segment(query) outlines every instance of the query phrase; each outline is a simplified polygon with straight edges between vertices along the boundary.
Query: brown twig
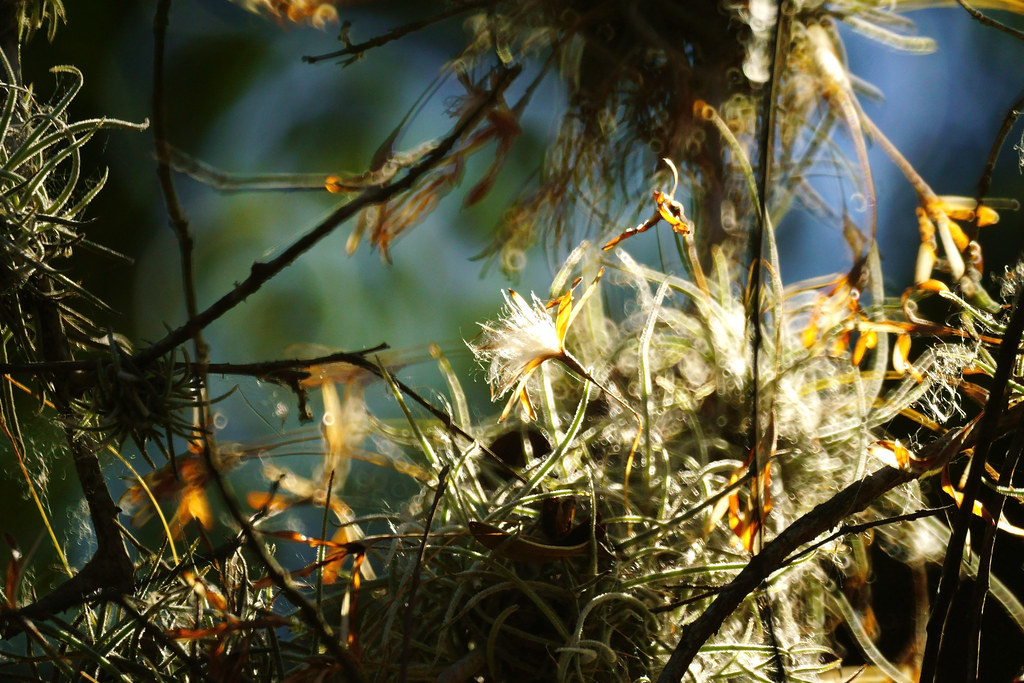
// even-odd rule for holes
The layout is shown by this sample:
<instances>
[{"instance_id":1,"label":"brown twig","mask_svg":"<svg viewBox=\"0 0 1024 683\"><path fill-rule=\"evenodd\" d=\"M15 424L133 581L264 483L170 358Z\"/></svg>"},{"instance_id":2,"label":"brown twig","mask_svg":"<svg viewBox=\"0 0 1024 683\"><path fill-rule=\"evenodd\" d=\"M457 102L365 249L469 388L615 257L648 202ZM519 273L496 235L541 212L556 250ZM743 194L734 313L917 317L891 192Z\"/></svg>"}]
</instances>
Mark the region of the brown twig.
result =
<instances>
[{"instance_id":1,"label":"brown twig","mask_svg":"<svg viewBox=\"0 0 1024 683\"><path fill-rule=\"evenodd\" d=\"M311 64L326 60L343 57L351 56L341 64L345 67L356 61L368 50L379 47L429 26L467 11L490 4L490 0L478 0L453 7L425 19L408 23L383 34L358 44L347 44L345 48L329 53L313 56L304 56L301 61Z\"/></svg>"},{"instance_id":2,"label":"brown twig","mask_svg":"<svg viewBox=\"0 0 1024 683\"><path fill-rule=\"evenodd\" d=\"M979 569L974 581L968 630L969 635L965 660L969 668L974 661L974 676L978 675L980 663L981 629L991 573L991 563L996 538L997 522L1001 517L1005 496L1000 496L990 511L995 521L987 526L978 550L979 558ZM979 180L975 198L976 205L980 207L989 190L995 165L1006 138L1020 116L1020 109L1024 104L1023 94L1010 107L992 144L982 176ZM1009 483L1024 449L1024 417L1017 426L1012 444L1000 470L999 483ZM975 238L979 229L978 222L980 211L975 210L974 220L970 222L968 232L971 239ZM970 8L961 0L961 4L970 12ZM972 675L969 669L967 675Z\"/></svg>"},{"instance_id":3,"label":"brown twig","mask_svg":"<svg viewBox=\"0 0 1024 683\"><path fill-rule=\"evenodd\" d=\"M119 596L113 601L135 620L144 631L174 654L187 668L195 680L212 680L203 667L203 663L189 654L176 642L168 637L162 629L152 623L149 619L128 603L124 596Z\"/></svg>"},{"instance_id":4,"label":"brown twig","mask_svg":"<svg viewBox=\"0 0 1024 683\"><path fill-rule=\"evenodd\" d=\"M993 521L987 524L980 545L976 548L979 558L979 568L973 584L973 591L970 606L971 611L968 626L969 637L965 659L969 667L974 662L974 671L968 670L967 674L970 680L978 680L980 661L981 629L986 598L988 594L992 560L998 527L998 522L1001 518L1006 496L999 496L989 510ZM1013 474L1024 451L1024 418L1018 424L1009 450L999 470L999 483L1003 484L1012 481Z\"/></svg>"},{"instance_id":5,"label":"brown twig","mask_svg":"<svg viewBox=\"0 0 1024 683\"><path fill-rule=\"evenodd\" d=\"M1008 110L1003 119L1000 129L994 139L988 156L984 170L979 180L975 195L976 206L980 208L988 194L990 188L995 166L1006 139L1021 114L1021 109L1024 105L1024 94L1022 92ZM970 239L975 239L979 230L978 221L981 212L976 209L973 220L967 226L965 231Z\"/></svg>"},{"instance_id":6,"label":"brown twig","mask_svg":"<svg viewBox=\"0 0 1024 683\"><path fill-rule=\"evenodd\" d=\"M212 374L252 376L269 380L298 381L310 376L306 368L311 366L339 362L347 363L368 371L381 379L385 378L376 364L365 359L365 355L387 349L387 344L380 344L371 348L348 352L339 352L309 359L289 359L252 363L209 363L207 370ZM401 391L427 410L452 433L478 445L485 454L523 482L523 476L511 469L485 445L480 443L460 425L453 421L450 415L436 407L395 376L394 381ZM79 372L95 372L96 360L83 361L65 361L38 363L0 363L0 375L15 374L36 374L48 372L58 375ZM188 368L186 364L177 364L182 369Z\"/></svg>"},{"instance_id":7,"label":"brown twig","mask_svg":"<svg viewBox=\"0 0 1024 683\"><path fill-rule=\"evenodd\" d=\"M203 455L213 481L231 516L241 529L247 545L261 562L266 570L269 577L284 597L298 609L302 622L312 629L320 641L340 666L347 682L359 683L364 680L360 667L351 652L340 643L332 630L316 607L303 596L290 581L287 574L280 566L258 537L255 529L250 521L242 512L234 495L230 490L214 460L209 445L204 438Z\"/></svg>"},{"instance_id":8,"label":"brown twig","mask_svg":"<svg viewBox=\"0 0 1024 683\"><path fill-rule=\"evenodd\" d=\"M164 103L164 68L166 36L171 0L159 0L153 22L154 42L153 89L152 100L152 122L157 166L156 171L172 228L179 246L182 283L188 319L196 317L198 309L194 275L193 248L194 242L189 227L189 221L179 200L170 165L170 147L167 139L166 114ZM208 351L199 328L193 332L193 339L197 361L203 363Z\"/></svg>"},{"instance_id":9,"label":"brown twig","mask_svg":"<svg viewBox=\"0 0 1024 683\"><path fill-rule=\"evenodd\" d=\"M880 496L897 486L923 475L927 471L897 469L886 466L866 477L849 485L830 499L820 504L797 520L766 545L730 583L721 589L719 596L703 614L682 629L681 639L659 679L659 683L679 680L706 640L714 634L745 597L774 572L794 559L792 555L799 547L839 524L841 520L864 509ZM928 472L942 466L958 453L975 445L973 422L961 428L952 430L921 449L919 455L928 465Z\"/></svg>"},{"instance_id":10,"label":"brown twig","mask_svg":"<svg viewBox=\"0 0 1024 683\"><path fill-rule=\"evenodd\" d=\"M965 0L956 0L970 16L984 25L1001 31L1019 40L1024 41L1024 32L1017 29L1013 28L986 15L972 6Z\"/></svg>"},{"instance_id":11,"label":"brown twig","mask_svg":"<svg viewBox=\"0 0 1024 683\"><path fill-rule=\"evenodd\" d=\"M194 244L187 217L178 197L170 165L170 148L167 138L164 102L164 63L166 39L171 0L159 0L153 21L154 41L153 93L152 99L154 142L157 164L156 171L172 228L179 246L181 277L187 317L191 321L198 313L198 307L195 283L193 254ZM194 412L194 429L205 442L209 415L207 366L209 361L209 348L202 336L202 328L196 328L191 335L196 362L188 367L194 379L196 387L196 400ZM177 476L177 465L172 451L171 462Z\"/></svg>"},{"instance_id":12,"label":"brown twig","mask_svg":"<svg viewBox=\"0 0 1024 683\"><path fill-rule=\"evenodd\" d=\"M935 516L945 512L950 506L936 508L930 508L858 524L843 524L837 531L825 538L803 549L785 561L784 566L791 564L812 553L818 549L840 538L850 535L856 535L878 527L910 521Z\"/></svg>"},{"instance_id":13,"label":"brown twig","mask_svg":"<svg viewBox=\"0 0 1024 683\"><path fill-rule=\"evenodd\" d=\"M359 211L367 207L385 202L393 196L413 186L415 182L443 159L462 136L471 130L501 96L521 70L518 66L501 71L490 94L457 122L449 134L419 163L414 166L400 179L385 186L369 189L335 209L330 215L271 260L253 262L248 276L218 300L155 343L137 354L137 362L144 364L171 351L232 309L260 289L263 285Z\"/></svg>"},{"instance_id":14,"label":"brown twig","mask_svg":"<svg viewBox=\"0 0 1024 683\"><path fill-rule=\"evenodd\" d=\"M33 617L45 617L83 603L97 590L117 594L131 591L134 581L134 567L121 538L117 517L119 510L112 499L91 440L74 428L75 418L71 403L72 395L68 383L60 378L44 375L54 404L66 427L64 431L76 474L84 494L97 545L94 555L77 574L58 586L50 594L12 614ZM52 283L39 284L47 289L30 302L38 329L41 357L47 362L71 360L71 352L59 306L46 293L52 294ZM10 625L7 615L3 615L3 621Z\"/></svg>"},{"instance_id":15,"label":"brown twig","mask_svg":"<svg viewBox=\"0 0 1024 683\"><path fill-rule=\"evenodd\" d=\"M752 489L752 501L755 520L763 520L764 501L759 483L762 470L770 466L769 459L775 446L774 439L764 439L763 434L775 434L774 419L774 394L769 398L768 415L769 425L762 424L760 405L760 354L763 343L763 333L761 311L764 284L762 276L762 260L766 234L775 228L771 225L768 191L773 170L776 117L777 109L775 105L788 59L792 13L784 10L780 1L773 31L772 68L770 80L761 101L761 128L759 132L759 154L757 174L758 223L751 247L750 292L748 323L752 335L751 428L748 441L752 449L751 470L755 483ZM775 631L773 610L766 592L758 599L758 605L772 650L772 673L774 680L780 683L785 680L784 666ZM763 551L764 525L758 523L753 550L756 555Z\"/></svg>"},{"instance_id":16,"label":"brown twig","mask_svg":"<svg viewBox=\"0 0 1024 683\"><path fill-rule=\"evenodd\" d=\"M340 362L353 363L354 357L378 352L390 348L384 343L369 348L355 351L338 352L307 359L286 359L249 363L209 363L208 373L223 375L241 375L262 378L270 378L282 372L294 372L309 375L302 369L312 366ZM0 375L51 373L55 375L94 371L96 367L96 360L16 363L0 363ZM176 363L176 369L188 369L188 364Z\"/></svg>"},{"instance_id":17,"label":"brown twig","mask_svg":"<svg viewBox=\"0 0 1024 683\"><path fill-rule=\"evenodd\" d=\"M840 520L864 509L884 493L915 478L914 473L886 466L863 479L851 484L827 501L820 504L789 526L763 548L728 585L723 588L709 607L691 623L683 627L680 640L659 678L659 683L668 683L680 680L704 643L715 633L745 598L786 562L789 557L802 545L809 542L832 527Z\"/></svg>"}]
</instances>

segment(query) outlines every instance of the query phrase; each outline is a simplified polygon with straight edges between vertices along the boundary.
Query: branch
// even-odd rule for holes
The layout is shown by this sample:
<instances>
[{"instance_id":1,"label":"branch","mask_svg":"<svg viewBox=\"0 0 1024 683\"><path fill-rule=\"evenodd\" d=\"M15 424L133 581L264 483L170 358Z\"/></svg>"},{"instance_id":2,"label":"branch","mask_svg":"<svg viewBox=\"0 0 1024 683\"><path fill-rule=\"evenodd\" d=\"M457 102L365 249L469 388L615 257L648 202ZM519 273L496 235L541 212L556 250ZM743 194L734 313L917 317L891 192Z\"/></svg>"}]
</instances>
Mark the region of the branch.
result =
<instances>
[{"instance_id":1,"label":"branch","mask_svg":"<svg viewBox=\"0 0 1024 683\"><path fill-rule=\"evenodd\" d=\"M1024 41L1024 32L1017 29L1013 28L986 15L974 7L964 0L956 0L970 16L982 24L989 27L994 28L1007 34L1019 40Z\"/></svg>"},{"instance_id":2,"label":"branch","mask_svg":"<svg viewBox=\"0 0 1024 683\"><path fill-rule=\"evenodd\" d=\"M77 574L58 586L49 594L21 610L4 615L0 623L7 629L11 616L49 616L83 603L98 590L115 595L131 591L134 583L134 567L121 538L117 517L120 511L112 499L91 440L71 426L75 423L70 383L44 374L43 379L49 387L53 402L65 426L64 431L77 477L83 491L96 540L96 549L92 557ZM37 285L46 289L23 303L35 318L42 357L48 362L62 362L71 359L71 352L58 302L48 298L54 294L52 281Z\"/></svg>"},{"instance_id":3,"label":"branch","mask_svg":"<svg viewBox=\"0 0 1024 683\"><path fill-rule=\"evenodd\" d=\"M972 422L960 428L951 430L922 449L919 455L925 466L918 469L897 469L886 466L866 477L849 485L830 499L820 504L794 522L763 548L728 585L720 589L719 595L701 615L682 629L682 636L659 679L659 683L679 681L702 646L721 626L744 599L773 573L798 557L791 557L797 549L837 525L844 518L862 511L883 494L896 487L944 466L954 455L973 445L973 438L976 433Z\"/></svg>"},{"instance_id":4,"label":"branch","mask_svg":"<svg viewBox=\"0 0 1024 683\"><path fill-rule=\"evenodd\" d=\"M381 46L431 25L462 13L466 11L491 4L489 0L478 0L455 7L422 20L411 22L362 43L353 45L347 43L345 48L330 53L314 56L304 56L301 61L311 64L322 61L351 55L350 59L344 61L342 66L347 66L360 58L365 51Z\"/></svg>"},{"instance_id":5,"label":"branch","mask_svg":"<svg viewBox=\"0 0 1024 683\"><path fill-rule=\"evenodd\" d=\"M980 208L990 189L995 166L1005 141L1021 114L1021 110L1024 105L1024 93L1020 93L1005 115L999 130L994 139L982 174L979 180L975 194L976 209L974 213L974 219L967 224L967 234L970 239L976 239L979 228L978 223L978 218L980 214Z\"/></svg>"},{"instance_id":6,"label":"branch","mask_svg":"<svg viewBox=\"0 0 1024 683\"><path fill-rule=\"evenodd\" d=\"M217 465L213 460L212 452L206 439L203 439L203 456L216 486L232 517L240 526L247 545L262 563L273 583L278 587L282 595L298 609L302 622L315 632L319 641L324 645L340 666L346 681L358 683L364 680L359 664L349 650L341 644L317 608L302 595L291 582L287 575L257 536L257 532L248 518L242 513L234 496L228 487Z\"/></svg>"},{"instance_id":7,"label":"branch","mask_svg":"<svg viewBox=\"0 0 1024 683\"><path fill-rule=\"evenodd\" d=\"M124 596L119 596L113 601L118 605L134 619L147 634L166 648L173 652L176 658L184 663L195 680L207 681L212 680L203 667L203 663L186 652L181 645L168 637L162 629L152 623L149 619L128 603Z\"/></svg>"},{"instance_id":8,"label":"branch","mask_svg":"<svg viewBox=\"0 0 1024 683\"><path fill-rule=\"evenodd\" d=\"M228 375L244 375L262 378L289 371L300 372L311 366L340 362L354 363L356 357L389 349L387 344L382 343L370 348L348 352L339 352L308 359L287 359L249 363L210 363L209 372L213 374ZM14 363L0 363L0 375L28 374L37 375L43 373L58 375L93 372L96 368L97 360ZM175 367L182 370L189 370L190 364L178 362Z\"/></svg>"},{"instance_id":9,"label":"branch","mask_svg":"<svg viewBox=\"0 0 1024 683\"><path fill-rule=\"evenodd\" d=\"M300 381L308 376L307 367L338 362L344 362L368 371L381 379L387 379L376 364L365 359L365 355L387 349L386 343L370 348L352 352L339 352L316 358L272 361L240 364L228 363L209 363L208 372L214 374L251 376L269 380L279 380L288 384L291 380ZM397 387L435 417L452 433L476 444L482 452L517 479L524 481L522 475L512 469L488 447L481 443L453 420L450 415L435 406L397 377L392 377ZM84 373L95 372L97 360L83 361L65 361L38 363L0 363L0 375L52 373L56 375L77 372ZM188 364L180 363L176 367L188 370Z\"/></svg>"},{"instance_id":10,"label":"branch","mask_svg":"<svg viewBox=\"0 0 1024 683\"><path fill-rule=\"evenodd\" d=\"M659 678L659 683L668 683L681 680L690 664L706 641L714 634L747 596L759 586L775 571L784 565L787 560L799 547L832 528L843 518L861 511L886 492L915 478L915 473L886 466L871 475L848 486L826 502L820 504L788 527L764 547L728 585L724 587L708 608L695 620L683 628L681 638Z\"/></svg>"},{"instance_id":11,"label":"branch","mask_svg":"<svg viewBox=\"0 0 1024 683\"><path fill-rule=\"evenodd\" d=\"M986 527L978 550L979 560L978 572L974 582L967 632L969 637L965 659L969 667L974 663L973 676L977 676L980 661L981 629L985 603L989 588L991 565L998 523L1002 515L1005 496L999 496L990 512L994 521ZM1020 115L1020 109L1024 102L1024 96L1019 96L1005 116L991 147L984 171L979 181L975 197L976 205L979 209L988 193L995 165L1006 138ZM1004 484L1010 482L1024 450L1024 419L1018 423L1010 448L999 471L999 482ZM981 212L976 209L974 219L969 225L971 239L975 238L979 227L978 218ZM961 0L961 4L973 15L976 11ZM972 674L970 668L967 672L969 678Z\"/></svg>"},{"instance_id":12,"label":"branch","mask_svg":"<svg viewBox=\"0 0 1024 683\"><path fill-rule=\"evenodd\" d=\"M521 70L518 66L502 71L489 95L475 108L462 117L437 147L418 164L410 169L403 178L386 186L370 189L337 208L324 220L270 261L253 263L248 277L210 306L151 346L136 355L137 362L144 364L171 351L232 309L258 290L268 281L328 235L336 228L364 208L385 202L396 194L412 187L417 180L440 162L463 135L470 131L508 87Z\"/></svg>"},{"instance_id":13,"label":"branch","mask_svg":"<svg viewBox=\"0 0 1024 683\"><path fill-rule=\"evenodd\" d=\"M193 320L198 312L194 273L193 251L194 241L190 232L188 219L178 197L170 165L170 147L167 140L166 117L164 102L164 63L166 38L171 0L159 0L153 24L154 43L153 92L152 98L154 143L157 163L156 171L172 228L179 246L183 290L188 318ZM197 377L201 380L205 379L201 368L208 360L208 348L202 337L200 328L192 333L196 358L199 366ZM206 385L204 380L200 386Z\"/></svg>"},{"instance_id":14,"label":"branch","mask_svg":"<svg viewBox=\"0 0 1024 683\"><path fill-rule=\"evenodd\" d=\"M927 627L927 640L922 660L920 681L927 683L934 680L942 644L942 638L953 600L958 588L960 571L965 544L984 470L992 445L999 435L999 421L1007 407L1007 385L1016 364L1017 354L1024 328L1024 307L1019 291L999 349L998 361L988 399L978 427L978 442L970 462L959 512L948 544L937 595Z\"/></svg>"},{"instance_id":15,"label":"branch","mask_svg":"<svg viewBox=\"0 0 1024 683\"><path fill-rule=\"evenodd\" d=\"M981 629L985 603L989 588L992 560L998 527L998 522L1001 518L1006 497L1001 494L989 509L993 521L985 526L985 530L981 541L976 549L979 559L979 568L973 584L973 592L971 600L967 633L969 637L965 659L969 667L973 665L973 670L968 670L967 675L970 680L977 680L980 661ZM1011 482L1024 450L1024 421L1022 421L1015 432L1011 445L999 470L999 483Z\"/></svg>"}]
</instances>

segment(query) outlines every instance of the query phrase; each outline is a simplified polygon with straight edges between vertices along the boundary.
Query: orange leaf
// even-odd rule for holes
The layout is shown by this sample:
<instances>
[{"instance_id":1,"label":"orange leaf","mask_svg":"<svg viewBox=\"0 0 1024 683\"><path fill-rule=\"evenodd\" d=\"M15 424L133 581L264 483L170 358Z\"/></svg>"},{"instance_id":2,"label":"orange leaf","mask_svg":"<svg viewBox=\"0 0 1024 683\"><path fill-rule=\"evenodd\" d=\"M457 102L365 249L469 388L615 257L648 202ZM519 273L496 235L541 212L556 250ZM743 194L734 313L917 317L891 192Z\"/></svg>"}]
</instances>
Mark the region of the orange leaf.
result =
<instances>
[{"instance_id":1,"label":"orange leaf","mask_svg":"<svg viewBox=\"0 0 1024 683\"><path fill-rule=\"evenodd\" d=\"M168 637L178 640L194 640L219 636L244 630L252 630L261 628L287 626L291 624L290 620L284 617L275 615L266 615L260 618L252 620L240 620L232 617L227 621L216 624L211 627L199 629L189 629L185 628L169 629L167 633Z\"/></svg>"},{"instance_id":2,"label":"orange leaf","mask_svg":"<svg viewBox=\"0 0 1024 683\"><path fill-rule=\"evenodd\" d=\"M962 507L964 498L964 494L953 486L951 482L947 465L942 470L942 490L948 495L953 498L958 508ZM1001 514L998 522L996 525L998 529L1015 536L1024 537L1024 528L1014 525L1008 521L1005 515ZM980 500L975 500L973 506L973 514L983 519L989 524L993 524L994 520L992 515Z\"/></svg>"},{"instance_id":3,"label":"orange leaf","mask_svg":"<svg viewBox=\"0 0 1024 683\"><path fill-rule=\"evenodd\" d=\"M259 510L265 507L271 512L278 512L291 506L294 501L289 497L278 494L273 494L258 492L249 492L246 497L246 501L249 506L254 509Z\"/></svg>"},{"instance_id":4,"label":"orange leaf","mask_svg":"<svg viewBox=\"0 0 1024 683\"><path fill-rule=\"evenodd\" d=\"M347 552L357 552L364 548L362 544L351 542L339 542L326 540L307 536L297 532L286 530L281 530L277 531L266 531L262 532L264 535L302 543L314 548L321 547L341 549Z\"/></svg>"},{"instance_id":5,"label":"orange leaf","mask_svg":"<svg viewBox=\"0 0 1024 683\"><path fill-rule=\"evenodd\" d=\"M818 328L815 315L812 316L807 325L801 333L801 340L803 348L808 348L812 347L817 339L818 333Z\"/></svg>"},{"instance_id":6,"label":"orange leaf","mask_svg":"<svg viewBox=\"0 0 1024 683\"><path fill-rule=\"evenodd\" d=\"M892 363L894 371L900 376L904 375L910 367L908 357L911 346L911 339L910 335L906 333L898 334L893 350L892 357Z\"/></svg>"},{"instance_id":7,"label":"orange leaf","mask_svg":"<svg viewBox=\"0 0 1024 683\"><path fill-rule=\"evenodd\" d=\"M183 577L197 595L205 599L210 606L216 609L223 611L227 609L227 601L221 592L215 587L208 584L200 577L196 576L193 572L187 570L183 572Z\"/></svg>"},{"instance_id":8,"label":"orange leaf","mask_svg":"<svg viewBox=\"0 0 1024 683\"><path fill-rule=\"evenodd\" d=\"M332 193L339 193L345 191L345 187L338 176L334 175L328 175L325 180L325 189Z\"/></svg>"},{"instance_id":9,"label":"orange leaf","mask_svg":"<svg viewBox=\"0 0 1024 683\"><path fill-rule=\"evenodd\" d=\"M860 332L852 357L851 361L855 366L860 364L867 349L873 349L877 346L878 336L875 331L866 330Z\"/></svg>"},{"instance_id":10,"label":"orange leaf","mask_svg":"<svg viewBox=\"0 0 1024 683\"><path fill-rule=\"evenodd\" d=\"M831 351L831 355L834 357L840 357L845 353L849 346L850 330L844 330L841 334L837 335L832 344Z\"/></svg>"}]
</instances>

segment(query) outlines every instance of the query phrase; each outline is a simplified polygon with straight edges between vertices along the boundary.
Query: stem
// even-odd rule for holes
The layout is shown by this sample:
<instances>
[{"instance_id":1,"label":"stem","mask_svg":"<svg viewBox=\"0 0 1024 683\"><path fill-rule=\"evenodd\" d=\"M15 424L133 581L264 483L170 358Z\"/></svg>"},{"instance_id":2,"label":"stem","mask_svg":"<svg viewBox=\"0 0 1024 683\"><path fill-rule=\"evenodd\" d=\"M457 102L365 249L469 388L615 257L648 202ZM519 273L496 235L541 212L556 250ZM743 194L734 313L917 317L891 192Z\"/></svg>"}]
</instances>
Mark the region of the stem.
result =
<instances>
[{"instance_id":1,"label":"stem","mask_svg":"<svg viewBox=\"0 0 1024 683\"><path fill-rule=\"evenodd\" d=\"M412 187L418 179L443 160L459 139L475 126L521 71L518 67L504 70L499 74L494 88L477 106L458 121L451 131L423 161L413 167L398 181L381 187L369 189L335 209L330 215L275 257L265 262L257 261L251 265L249 276L207 308L148 348L137 354L137 361L143 364L167 353L181 344L234 308L314 246L362 209L385 202L396 194Z\"/></svg>"},{"instance_id":2,"label":"stem","mask_svg":"<svg viewBox=\"0 0 1024 683\"><path fill-rule=\"evenodd\" d=\"M194 319L198 313L198 309L194 275L193 249L194 243L189 227L189 221L179 200L170 166L170 147L167 140L166 117L164 102L164 64L166 37L171 0L159 0L154 20L154 56L152 104L153 114L153 129L157 166L156 171L172 228L179 246L182 282L188 319ZM196 329L193 335L195 355L200 367L208 360L208 348L201 334L201 329Z\"/></svg>"},{"instance_id":3,"label":"stem","mask_svg":"<svg viewBox=\"0 0 1024 683\"><path fill-rule=\"evenodd\" d=\"M724 587L708 608L695 620L683 628L681 638L659 678L659 683L679 682L699 650L750 593L756 589L802 545L809 542L835 525L839 520L861 511L886 492L914 478L914 473L889 467L884 467L871 475L848 486L826 502L820 504L788 527L762 549L728 585Z\"/></svg>"}]
</instances>

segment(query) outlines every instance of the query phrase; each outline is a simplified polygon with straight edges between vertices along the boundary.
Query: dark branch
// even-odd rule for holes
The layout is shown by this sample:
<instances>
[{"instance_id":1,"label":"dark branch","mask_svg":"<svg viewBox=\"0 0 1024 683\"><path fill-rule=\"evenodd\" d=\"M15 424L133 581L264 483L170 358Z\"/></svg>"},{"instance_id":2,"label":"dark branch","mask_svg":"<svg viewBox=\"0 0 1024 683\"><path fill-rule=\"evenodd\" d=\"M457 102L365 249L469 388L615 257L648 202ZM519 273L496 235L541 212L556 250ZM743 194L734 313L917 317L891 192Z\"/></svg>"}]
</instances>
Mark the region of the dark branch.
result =
<instances>
[{"instance_id":1,"label":"dark branch","mask_svg":"<svg viewBox=\"0 0 1024 683\"><path fill-rule=\"evenodd\" d=\"M1013 371L1024 327L1024 310L1019 292L999 349L998 360L988 400L978 428L978 441L969 468L959 512L948 544L937 596L928 623L926 648L923 656L920 680L926 683L935 679L942 638L954 596L957 592L964 548L984 470L991 448L999 433L999 422L1007 406L1007 385Z\"/></svg>"},{"instance_id":2,"label":"dark branch","mask_svg":"<svg viewBox=\"0 0 1024 683\"><path fill-rule=\"evenodd\" d=\"M359 664L349 650L342 645L317 608L299 592L257 535L257 531L247 517L242 512L235 497L229 488L213 458L211 449L204 438L203 454L215 485L234 520L241 529L247 545L260 561L266 570L269 577L284 597L298 609L301 621L313 631L340 666L346 681L358 683L364 680Z\"/></svg>"},{"instance_id":3,"label":"dark branch","mask_svg":"<svg viewBox=\"0 0 1024 683\"><path fill-rule=\"evenodd\" d=\"M680 641L659 678L659 683L668 683L680 680L704 643L714 634L747 596L786 562L787 558L800 547L836 525L839 520L861 511L886 492L913 479L914 475L907 471L884 467L871 475L848 486L829 500L819 505L792 524L764 547L728 585L723 588L709 607L691 623L683 627Z\"/></svg>"},{"instance_id":4,"label":"dark branch","mask_svg":"<svg viewBox=\"0 0 1024 683\"><path fill-rule=\"evenodd\" d=\"M164 63L166 38L171 0L159 0L154 20L154 52L152 113L154 141L157 164L156 171L172 228L179 246L182 283L187 315L190 320L197 316L198 308L195 284L193 255L194 241L190 232L188 219L178 197L170 165L170 147L167 139L166 114L164 103ZM192 335L196 357L200 368L207 362L208 348L203 340L200 328L193 331Z\"/></svg>"},{"instance_id":5,"label":"dark branch","mask_svg":"<svg viewBox=\"0 0 1024 683\"><path fill-rule=\"evenodd\" d=\"M478 0L460 5L422 20L412 22L396 28L386 33L359 44L348 44L343 49L322 55L312 56L304 56L301 61L311 64L326 60L348 56L352 56L343 62L344 67L359 59L366 51L386 44L434 24L470 10L485 6L490 4L489 0Z\"/></svg>"},{"instance_id":6,"label":"dark branch","mask_svg":"<svg viewBox=\"0 0 1024 683\"><path fill-rule=\"evenodd\" d=\"M501 72L490 94L476 107L461 118L437 147L418 164L412 167L400 180L382 187L370 189L338 207L323 221L269 261L253 263L248 277L210 306L148 348L137 354L137 362L144 364L171 351L245 300L304 253L313 247L340 225L364 208L384 202L400 192L412 187L418 179L441 161L463 135L470 131L500 97L521 70L517 67Z\"/></svg>"},{"instance_id":7,"label":"dark branch","mask_svg":"<svg viewBox=\"0 0 1024 683\"><path fill-rule=\"evenodd\" d=\"M989 27L994 28L1007 34L1019 40L1024 41L1024 32L1002 23L982 13L964 0L957 0L961 7L970 14L970 16L982 24Z\"/></svg>"},{"instance_id":8,"label":"dark branch","mask_svg":"<svg viewBox=\"0 0 1024 683\"><path fill-rule=\"evenodd\" d=\"M975 194L976 208L974 218L967 226L967 235L972 240L976 238L979 230L978 222L979 210L988 194L997 160L1007 137L1021 114L1021 109L1024 105L1024 94L1021 94L1011 106L1004 117L1000 129L994 139L982 174L979 180Z\"/></svg>"},{"instance_id":9,"label":"dark branch","mask_svg":"<svg viewBox=\"0 0 1024 683\"><path fill-rule=\"evenodd\" d=\"M340 362L354 363L356 357L385 350L390 347L383 343L367 349L348 352L339 352L307 359L285 359L272 361L249 363L210 363L209 372L213 374L228 375L241 375L259 377L271 377L278 373L290 371L309 375L303 369L312 366ZM92 360L15 363L0 363L0 375L51 373L55 375L61 375L79 372L83 373L95 371L97 360ZM184 370L190 367L184 363L176 363L176 368Z\"/></svg>"}]
</instances>

